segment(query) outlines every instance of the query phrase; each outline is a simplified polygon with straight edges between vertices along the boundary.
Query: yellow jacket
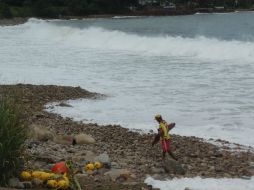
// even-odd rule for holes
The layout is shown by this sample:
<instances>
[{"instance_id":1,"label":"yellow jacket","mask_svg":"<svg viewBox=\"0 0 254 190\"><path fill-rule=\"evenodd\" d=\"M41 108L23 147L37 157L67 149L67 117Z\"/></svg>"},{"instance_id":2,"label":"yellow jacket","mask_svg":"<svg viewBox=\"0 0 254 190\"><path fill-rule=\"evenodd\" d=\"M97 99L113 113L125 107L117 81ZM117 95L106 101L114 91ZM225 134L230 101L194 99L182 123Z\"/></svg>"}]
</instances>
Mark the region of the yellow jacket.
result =
<instances>
[{"instance_id":1,"label":"yellow jacket","mask_svg":"<svg viewBox=\"0 0 254 190\"><path fill-rule=\"evenodd\" d=\"M160 140L165 140L163 139L168 140L170 139L170 136L168 128L168 124L164 121L162 121L161 123L160 121L159 128L160 132L161 136L160 135Z\"/></svg>"}]
</instances>

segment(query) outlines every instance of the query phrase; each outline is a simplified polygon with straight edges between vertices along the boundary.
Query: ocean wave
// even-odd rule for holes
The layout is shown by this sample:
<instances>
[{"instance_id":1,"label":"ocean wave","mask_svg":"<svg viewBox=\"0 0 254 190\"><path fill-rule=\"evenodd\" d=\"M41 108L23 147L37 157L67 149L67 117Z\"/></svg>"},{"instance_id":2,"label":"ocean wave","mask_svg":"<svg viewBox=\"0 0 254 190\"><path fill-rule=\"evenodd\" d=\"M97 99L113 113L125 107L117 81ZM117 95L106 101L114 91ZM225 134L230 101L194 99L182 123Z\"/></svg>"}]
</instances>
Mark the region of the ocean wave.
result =
<instances>
[{"instance_id":1,"label":"ocean wave","mask_svg":"<svg viewBox=\"0 0 254 190\"><path fill-rule=\"evenodd\" d=\"M47 40L48 43L62 43L63 45L74 46L104 50L121 51L147 56L164 56L185 60L207 62L218 62L222 61L235 62L254 62L254 41L224 40L215 38L211 38L203 36L197 36L192 38L179 36L161 35L155 36L141 35L115 30L110 30L99 27L93 27L93 26L81 29L69 26L61 26L57 25L53 22L36 19L30 19L27 23L22 26L27 28L24 34L43 41Z\"/></svg>"}]
</instances>

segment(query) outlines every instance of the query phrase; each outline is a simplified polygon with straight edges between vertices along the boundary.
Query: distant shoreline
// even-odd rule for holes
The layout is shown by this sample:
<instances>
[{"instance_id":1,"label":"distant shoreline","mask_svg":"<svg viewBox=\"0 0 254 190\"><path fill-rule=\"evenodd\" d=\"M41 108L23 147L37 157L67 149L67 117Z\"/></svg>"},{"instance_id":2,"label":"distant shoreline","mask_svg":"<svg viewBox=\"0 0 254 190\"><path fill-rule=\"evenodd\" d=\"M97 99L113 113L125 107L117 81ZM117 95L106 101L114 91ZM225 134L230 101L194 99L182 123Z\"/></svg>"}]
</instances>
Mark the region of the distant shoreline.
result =
<instances>
[{"instance_id":1,"label":"distant shoreline","mask_svg":"<svg viewBox=\"0 0 254 190\"><path fill-rule=\"evenodd\" d=\"M25 18L18 17L14 18L10 18L0 19L0 26L11 26L16 25L23 24L27 22L29 18Z\"/></svg>"},{"instance_id":2,"label":"distant shoreline","mask_svg":"<svg viewBox=\"0 0 254 190\"><path fill-rule=\"evenodd\" d=\"M254 8L252 9L244 9L224 10L215 10L207 9L187 10L169 10L171 11L165 10L158 10L144 11L134 12L126 14L100 14L96 15L78 16L61 16L57 18L38 17L38 18L39 19L57 19L68 20L75 19L79 20L92 18L96 19L97 18L109 18L120 17L118 18L125 17L135 17L158 16L184 16L198 14L198 13L203 14L224 13L245 12L254 12ZM10 26L22 24L26 23L30 18L37 18L37 17L16 17L12 18L1 18L0 21L0 26Z\"/></svg>"}]
</instances>

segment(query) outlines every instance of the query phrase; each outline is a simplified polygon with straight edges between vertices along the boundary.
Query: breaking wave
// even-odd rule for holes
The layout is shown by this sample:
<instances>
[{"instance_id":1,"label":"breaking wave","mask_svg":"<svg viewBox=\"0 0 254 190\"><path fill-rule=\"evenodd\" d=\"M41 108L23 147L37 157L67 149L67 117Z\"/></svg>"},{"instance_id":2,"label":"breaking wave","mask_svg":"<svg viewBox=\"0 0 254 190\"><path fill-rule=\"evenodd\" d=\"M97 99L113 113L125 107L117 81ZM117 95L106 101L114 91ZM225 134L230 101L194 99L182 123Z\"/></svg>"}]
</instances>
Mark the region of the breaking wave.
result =
<instances>
[{"instance_id":1,"label":"breaking wave","mask_svg":"<svg viewBox=\"0 0 254 190\"><path fill-rule=\"evenodd\" d=\"M45 40L49 43L60 43L63 45L74 46L78 46L82 48L90 48L111 51L119 51L148 56L165 56L185 60L207 62L223 62L227 61L232 62L254 62L254 41L244 41L234 40L228 41L215 38L210 38L202 36L197 36L193 38L166 35L168 36L150 36L140 35L132 33L128 33L117 30L109 30L99 27L76 28L68 25L64 26L57 25L54 21L47 21L35 19L30 19L27 23L21 26L26 28L24 35L28 35L32 37L45 42Z\"/></svg>"}]
</instances>

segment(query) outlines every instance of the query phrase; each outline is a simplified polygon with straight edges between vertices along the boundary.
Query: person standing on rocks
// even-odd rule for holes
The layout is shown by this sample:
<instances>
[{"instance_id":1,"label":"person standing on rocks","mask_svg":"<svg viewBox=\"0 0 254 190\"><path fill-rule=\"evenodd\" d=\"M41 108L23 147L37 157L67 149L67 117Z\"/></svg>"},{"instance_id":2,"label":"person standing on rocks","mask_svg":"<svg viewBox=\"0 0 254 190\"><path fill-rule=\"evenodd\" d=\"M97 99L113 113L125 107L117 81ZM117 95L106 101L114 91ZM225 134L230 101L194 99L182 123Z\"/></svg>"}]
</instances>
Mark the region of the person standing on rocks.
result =
<instances>
[{"instance_id":1,"label":"person standing on rocks","mask_svg":"<svg viewBox=\"0 0 254 190\"><path fill-rule=\"evenodd\" d=\"M163 120L161 115L159 114L155 116L155 120L159 123L158 133L155 137L152 143L152 146L158 142L159 140L160 139L163 151L162 156L163 160L165 160L165 156L167 152L174 160L178 160L172 152L170 147L171 141L169 131L175 127L175 123L166 124L168 123L164 120Z\"/></svg>"}]
</instances>

